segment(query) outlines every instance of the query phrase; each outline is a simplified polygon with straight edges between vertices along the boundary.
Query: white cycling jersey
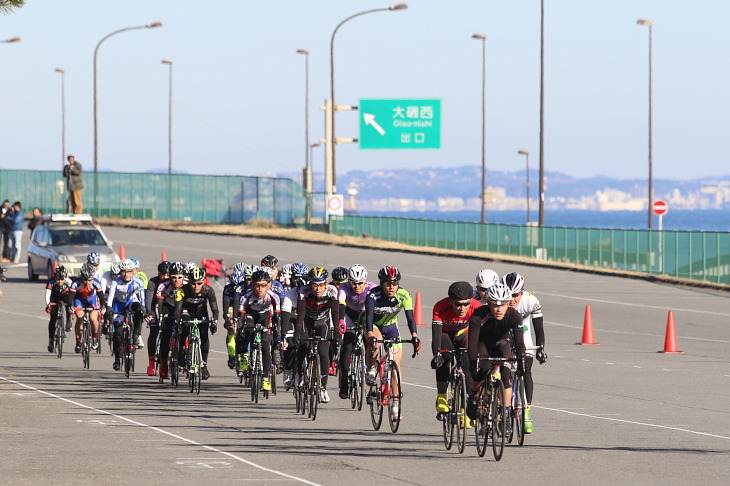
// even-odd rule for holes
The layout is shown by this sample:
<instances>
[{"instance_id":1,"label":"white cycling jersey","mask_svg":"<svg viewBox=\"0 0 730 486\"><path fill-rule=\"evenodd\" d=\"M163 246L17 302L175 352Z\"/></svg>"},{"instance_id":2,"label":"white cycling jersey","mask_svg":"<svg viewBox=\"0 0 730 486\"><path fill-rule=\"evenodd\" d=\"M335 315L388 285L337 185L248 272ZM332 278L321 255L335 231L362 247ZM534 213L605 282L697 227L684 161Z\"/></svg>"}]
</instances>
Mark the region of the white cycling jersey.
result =
<instances>
[{"instance_id":1,"label":"white cycling jersey","mask_svg":"<svg viewBox=\"0 0 730 486\"><path fill-rule=\"evenodd\" d=\"M520 302L515 309L519 312L522 317L523 321L522 327L524 332L524 342L526 347L531 347L535 346L534 341L532 336L533 332L532 325L532 318L542 317L542 309L539 300L532 294L525 291L522 295ZM535 350L527 349L526 354L534 357L535 353Z\"/></svg>"}]
</instances>

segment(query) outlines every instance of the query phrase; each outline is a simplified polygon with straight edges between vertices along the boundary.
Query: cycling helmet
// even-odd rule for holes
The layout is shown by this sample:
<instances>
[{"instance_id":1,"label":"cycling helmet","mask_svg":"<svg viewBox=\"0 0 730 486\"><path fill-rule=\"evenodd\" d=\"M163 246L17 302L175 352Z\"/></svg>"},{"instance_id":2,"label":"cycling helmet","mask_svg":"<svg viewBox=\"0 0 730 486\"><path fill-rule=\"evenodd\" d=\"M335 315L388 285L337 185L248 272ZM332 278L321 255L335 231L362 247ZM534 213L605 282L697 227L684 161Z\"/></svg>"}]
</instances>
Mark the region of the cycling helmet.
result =
<instances>
[{"instance_id":1,"label":"cycling helmet","mask_svg":"<svg viewBox=\"0 0 730 486\"><path fill-rule=\"evenodd\" d=\"M246 263L240 262L238 263L236 263L233 268L235 270L239 270L243 271L246 266Z\"/></svg>"},{"instance_id":2,"label":"cycling helmet","mask_svg":"<svg viewBox=\"0 0 730 486\"><path fill-rule=\"evenodd\" d=\"M130 271L134 270L135 267L133 261L129 259L124 259L120 264L120 270L123 271Z\"/></svg>"},{"instance_id":3,"label":"cycling helmet","mask_svg":"<svg viewBox=\"0 0 730 486\"><path fill-rule=\"evenodd\" d=\"M170 267L170 274L173 275L183 275L185 272L185 265L181 262L174 262Z\"/></svg>"},{"instance_id":4,"label":"cycling helmet","mask_svg":"<svg viewBox=\"0 0 730 486\"><path fill-rule=\"evenodd\" d=\"M393 266L385 266L379 270L378 277L380 282L391 281L400 281L401 277L401 274L397 267Z\"/></svg>"},{"instance_id":5,"label":"cycling helmet","mask_svg":"<svg viewBox=\"0 0 730 486\"><path fill-rule=\"evenodd\" d=\"M61 265L56 268L56 269L53 276L55 280L64 280L68 277L68 273L66 268L62 265Z\"/></svg>"},{"instance_id":6,"label":"cycling helmet","mask_svg":"<svg viewBox=\"0 0 730 486\"><path fill-rule=\"evenodd\" d=\"M318 283L325 282L328 276L328 271L322 267L316 266L309 270L308 275L310 282L314 283Z\"/></svg>"},{"instance_id":7,"label":"cycling helmet","mask_svg":"<svg viewBox=\"0 0 730 486\"><path fill-rule=\"evenodd\" d=\"M514 271L513 273L505 274L502 278L502 282L511 289L512 294L518 294L523 291L524 283L524 277Z\"/></svg>"},{"instance_id":8,"label":"cycling helmet","mask_svg":"<svg viewBox=\"0 0 730 486\"><path fill-rule=\"evenodd\" d=\"M134 266L134 269L138 269L140 268L140 264L138 259L134 258L130 258Z\"/></svg>"},{"instance_id":9,"label":"cycling helmet","mask_svg":"<svg viewBox=\"0 0 730 486\"><path fill-rule=\"evenodd\" d=\"M264 267L276 268L279 264L279 260L275 257L272 255L266 255L261 261L261 266Z\"/></svg>"},{"instance_id":10,"label":"cycling helmet","mask_svg":"<svg viewBox=\"0 0 730 486\"><path fill-rule=\"evenodd\" d=\"M269 275L270 279L274 279L273 278L274 269L270 267L259 267L259 271L260 270L264 271Z\"/></svg>"},{"instance_id":11,"label":"cycling helmet","mask_svg":"<svg viewBox=\"0 0 730 486\"><path fill-rule=\"evenodd\" d=\"M282 278L287 279L291 278L292 272L292 265L290 264L286 264L282 266L281 271L281 276Z\"/></svg>"},{"instance_id":12,"label":"cycling helmet","mask_svg":"<svg viewBox=\"0 0 730 486\"><path fill-rule=\"evenodd\" d=\"M271 277L264 267L252 273L251 282L267 282L267 283L271 281Z\"/></svg>"},{"instance_id":13,"label":"cycling helmet","mask_svg":"<svg viewBox=\"0 0 730 486\"><path fill-rule=\"evenodd\" d=\"M91 264L87 262L81 267L80 274L82 280L86 281L90 280L94 278L95 270L94 266Z\"/></svg>"},{"instance_id":14,"label":"cycling helmet","mask_svg":"<svg viewBox=\"0 0 730 486\"><path fill-rule=\"evenodd\" d=\"M110 264L110 273L113 274L118 275L121 271L121 262L115 261Z\"/></svg>"},{"instance_id":15,"label":"cycling helmet","mask_svg":"<svg viewBox=\"0 0 730 486\"><path fill-rule=\"evenodd\" d=\"M255 271L259 269L259 267L254 265L246 265L244 269L244 275L245 279L250 279Z\"/></svg>"},{"instance_id":16,"label":"cycling helmet","mask_svg":"<svg viewBox=\"0 0 730 486\"><path fill-rule=\"evenodd\" d=\"M460 301L469 300L473 297L473 291L472 285L465 281L459 281L451 284L448 289L448 294L449 298L453 301Z\"/></svg>"},{"instance_id":17,"label":"cycling helmet","mask_svg":"<svg viewBox=\"0 0 730 486\"><path fill-rule=\"evenodd\" d=\"M97 265L100 263L101 259L100 254L97 252L92 252L87 255L87 262L93 264L93 265Z\"/></svg>"},{"instance_id":18,"label":"cycling helmet","mask_svg":"<svg viewBox=\"0 0 730 486\"><path fill-rule=\"evenodd\" d=\"M190 272L190 280L193 281L198 282L203 281L206 277L206 273L204 269L196 267Z\"/></svg>"},{"instance_id":19,"label":"cycling helmet","mask_svg":"<svg viewBox=\"0 0 730 486\"><path fill-rule=\"evenodd\" d=\"M500 282L499 282L488 288L487 293L487 300L498 305L506 304L510 302L512 293L510 288L506 285Z\"/></svg>"},{"instance_id":20,"label":"cycling helmet","mask_svg":"<svg viewBox=\"0 0 730 486\"><path fill-rule=\"evenodd\" d=\"M307 266L307 265L298 262L293 264L292 264L291 268L292 276L295 277L301 277L307 275L307 274L309 270Z\"/></svg>"},{"instance_id":21,"label":"cycling helmet","mask_svg":"<svg viewBox=\"0 0 730 486\"><path fill-rule=\"evenodd\" d=\"M191 273L193 269L198 267L196 263L194 262L189 262L185 264L184 265L184 272L187 276L188 275Z\"/></svg>"},{"instance_id":22,"label":"cycling helmet","mask_svg":"<svg viewBox=\"0 0 730 486\"><path fill-rule=\"evenodd\" d=\"M230 281L234 284L237 285L244 281L245 279L243 270L239 269L235 269L232 273L230 277Z\"/></svg>"},{"instance_id":23,"label":"cycling helmet","mask_svg":"<svg viewBox=\"0 0 730 486\"><path fill-rule=\"evenodd\" d=\"M338 266L340 267L335 267L332 271L332 278L335 283L340 283L344 282L348 280L348 269L344 267Z\"/></svg>"},{"instance_id":24,"label":"cycling helmet","mask_svg":"<svg viewBox=\"0 0 730 486\"><path fill-rule=\"evenodd\" d=\"M358 264L354 264L356 265L351 266L348 272L348 280L353 283L361 283L366 282L367 278L367 271L364 266Z\"/></svg>"},{"instance_id":25,"label":"cycling helmet","mask_svg":"<svg viewBox=\"0 0 730 486\"><path fill-rule=\"evenodd\" d=\"M497 273L490 269L484 269L479 271L476 277L476 287L485 290L491 286L499 281L499 277Z\"/></svg>"},{"instance_id":26,"label":"cycling helmet","mask_svg":"<svg viewBox=\"0 0 730 486\"><path fill-rule=\"evenodd\" d=\"M159 274L169 274L170 272L171 263L168 261L163 261L158 264L158 265L157 269Z\"/></svg>"}]
</instances>

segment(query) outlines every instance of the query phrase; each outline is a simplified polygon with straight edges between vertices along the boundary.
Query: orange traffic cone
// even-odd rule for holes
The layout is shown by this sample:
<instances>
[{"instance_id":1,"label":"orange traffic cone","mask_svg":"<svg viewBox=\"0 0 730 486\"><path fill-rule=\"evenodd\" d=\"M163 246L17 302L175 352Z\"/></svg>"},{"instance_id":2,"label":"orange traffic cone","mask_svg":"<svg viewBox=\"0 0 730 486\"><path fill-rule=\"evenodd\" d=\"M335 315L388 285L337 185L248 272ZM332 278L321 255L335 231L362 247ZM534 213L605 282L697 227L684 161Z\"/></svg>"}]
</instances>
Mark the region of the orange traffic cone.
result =
<instances>
[{"instance_id":1,"label":"orange traffic cone","mask_svg":"<svg viewBox=\"0 0 730 486\"><path fill-rule=\"evenodd\" d=\"M595 342L593 327L592 323L591 310L590 305L587 305L585 313L584 326L582 341L579 345L600 345L601 343Z\"/></svg>"},{"instance_id":2,"label":"orange traffic cone","mask_svg":"<svg viewBox=\"0 0 730 486\"><path fill-rule=\"evenodd\" d=\"M55 272L59 265L57 260L54 260L53 265L52 271L54 275L55 273Z\"/></svg>"},{"instance_id":3,"label":"orange traffic cone","mask_svg":"<svg viewBox=\"0 0 730 486\"><path fill-rule=\"evenodd\" d=\"M125 254L125 250L124 245L120 245L119 256L120 260L124 260L126 258Z\"/></svg>"},{"instance_id":4,"label":"orange traffic cone","mask_svg":"<svg viewBox=\"0 0 730 486\"><path fill-rule=\"evenodd\" d=\"M677 350L678 349L674 324L673 312L669 310L668 314L664 350L658 352L668 354L684 354L684 351Z\"/></svg>"},{"instance_id":5,"label":"orange traffic cone","mask_svg":"<svg viewBox=\"0 0 730 486\"><path fill-rule=\"evenodd\" d=\"M424 323L423 319L423 315L421 301L421 295L420 291L417 291L416 294L414 310L414 319L418 327L428 327Z\"/></svg>"},{"instance_id":6,"label":"orange traffic cone","mask_svg":"<svg viewBox=\"0 0 730 486\"><path fill-rule=\"evenodd\" d=\"M163 250L161 256L161 261L167 261L166 251Z\"/></svg>"}]
</instances>

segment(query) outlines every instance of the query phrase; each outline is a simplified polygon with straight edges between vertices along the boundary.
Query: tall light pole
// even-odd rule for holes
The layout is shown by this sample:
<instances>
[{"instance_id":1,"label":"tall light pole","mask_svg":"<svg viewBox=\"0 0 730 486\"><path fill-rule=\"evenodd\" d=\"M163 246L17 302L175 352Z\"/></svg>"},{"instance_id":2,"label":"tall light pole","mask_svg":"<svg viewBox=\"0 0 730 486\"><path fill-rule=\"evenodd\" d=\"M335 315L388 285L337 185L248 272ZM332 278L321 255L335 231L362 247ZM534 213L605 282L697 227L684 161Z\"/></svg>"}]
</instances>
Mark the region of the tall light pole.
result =
<instances>
[{"instance_id":1,"label":"tall light pole","mask_svg":"<svg viewBox=\"0 0 730 486\"><path fill-rule=\"evenodd\" d=\"M302 179L302 182L305 190L308 194L312 192L312 176L311 161L309 145L309 50L301 48L296 50L296 52L305 56L305 167Z\"/></svg>"},{"instance_id":2,"label":"tall light pole","mask_svg":"<svg viewBox=\"0 0 730 486\"><path fill-rule=\"evenodd\" d=\"M110 37L123 32L139 29L161 27L162 23L158 21L149 23L143 25L127 27L113 31L102 38L97 44L94 51L93 60L93 125L94 129L93 138L94 164L94 208L98 210L98 137L97 108L97 59L98 51L102 43Z\"/></svg>"},{"instance_id":3,"label":"tall light pole","mask_svg":"<svg viewBox=\"0 0 730 486\"><path fill-rule=\"evenodd\" d=\"M527 214L527 222L529 226L530 220L530 186L529 163L529 151L525 150L518 150L517 154L525 155L526 159L526 192Z\"/></svg>"},{"instance_id":4,"label":"tall light pole","mask_svg":"<svg viewBox=\"0 0 730 486\"><path fill-rule=\"evenodd\" d=\"M652 154L653 150L652 143L652 35L653 21L645 19L639 19L637 22L638 25L647 26L649 27L649 74L648 81L649 87L648 104L649 102L648 111L648 161L649 169L648 192L648 229L652 230L653 183L653 165Z\"/></svg>"},{"instance_id":5,"label":"tall light pole","mask_svg":"<svg viewBox=\"0 0 730 486\"><path fill-rule=\"evenodd\" d=\"M65 161L65 101L65 70L61 68L55 68L55 72L60 73L61 75L61 108L62 128L61 133L62 137L62 159L61 157L62 166L63 168Z\"/></svg>"},{"instance_id":6,"label":"tall light pole","mask_svg":"<svg viewBox=\"0 0 730 486\"><path fill-rule=\"evenodd\" d=\"M169 89L168 112L168 175L172 175L172 103L173 99L172 68L173 64L171 60L163 59L161 63L169 66Z\"/></svg>"},{"instance_id":7,"label":"tall light pole","mask_svg":"<svg viewBox=\"0 0 730 486\"><path fill-rule=\"evenodd\" d=\"M13 43L18 42L22 39L20 37L16 36L14 37L9 38L2 40L0 40L0 43Z\"/></svg>"},{"instance_id":8,"label":"tall light pole","mask_svg":"<svg viewBox=\"0 0 730 486\"><path fill-rule=\"evenodd\" d=\"M539 227L544 226L544 97L544 9L544 0L541 0L541 22L540 45L540 102L539 155Z\"/></svg>"},{"instance_id":9,"label":"tall light pole","mask_svg":"<svg viewBox=\"0 0 730 486\"><path fill-rule=\"evenodd\" d=\"M357 13L346 18L337 25L332 34L330 45L330 71L331 95L330 99L331 103L331 110L328 110L330 131L331 132L327 138L326 157L328 159L327 164L331 172L331 187L327 187L327 176L325 176L325 193L328 196L334 192L336 188L335 151L335 134L334 113L337 108L335 99L334 64L334 42L336 34L342 25L351 20L357 17L367 14L384 11L391 11L407 9L407 4L403 3L399 3L388 7L367 10Z\"/></svg>"},{"instance_id":10,"label":"tall light pole","mask_svg":"<svg viewBox=\"0 0 730 486\"><path fill-rule=\"evenodd\" d=\"M477 33L472 36L473 39L482 40L482 119L481 140L482 144L481 159L482 163L481 186L481 195L480 199L481 203L481 222L482 224L486 223L485 214L485 209L486 203L485 199L486 181L486 164L485 141L485 93L486 71L486 36L482 34Z\"/></svg>"}]
</instances>

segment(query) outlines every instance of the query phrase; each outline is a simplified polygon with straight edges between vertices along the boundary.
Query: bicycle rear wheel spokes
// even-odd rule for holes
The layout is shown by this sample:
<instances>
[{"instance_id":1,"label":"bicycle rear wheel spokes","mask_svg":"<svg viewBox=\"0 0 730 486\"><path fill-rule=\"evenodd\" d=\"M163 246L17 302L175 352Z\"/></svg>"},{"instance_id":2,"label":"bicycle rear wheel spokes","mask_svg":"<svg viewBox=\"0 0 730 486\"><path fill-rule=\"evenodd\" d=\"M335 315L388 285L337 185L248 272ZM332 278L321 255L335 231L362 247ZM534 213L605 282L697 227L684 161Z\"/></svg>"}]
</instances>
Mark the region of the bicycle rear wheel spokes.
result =
<instances>
[{"instance_id":1,"label":"bicycle rear wheel spokes","mask_svg":"<svg viewBox=\"0 0 730 486\"><path fill-rule=\"evenodd\" d=\"M515 402L513 412L515 418L512 429L517 431L518 445L521 446L524 444L525 434L524 425L525 427L525 417L526 403L525 396L524 381L522 377L518 376L515 381L517 384Z\"/></svg>"},{"instance_id":2,"label":"bicycle rear wheel spokes","mask_svg":"<svg viewBox=\"0 0 730 486\"><path fill-rule=\"evenodd\" d=\"M312 356L310 360L308 377L309 387L308 393L309 397L309 416L312 420L316 419L320 394L320 377L319 356Z\"/></svg>"},{"instance_id":3,"label":"bicycle rear wheel spokes","mask_svg":"<svg viewBox=\"0 0 730 486\"><path fill-rule=\"evenodd\" d=\"M379 430L382 422L383 408L382 404L381 391L382 390L380 373L377 373L374 385L370 387L368 398L370 409L371 420L374 430ZM379 367L377 361L373 366Z\"/></svg>"},{"instance_id":4,"label":"bicycle rear wheel spokes","mask_svg":"<svg viewBox=\"0 0 730 486\"><path fill-rule=\"evenodd\" d=\"M485 382L480 388L477 398L477 417L474 426L478 456L483 457L486 451L488 432L490 428L489 415L488 390Z\"/></svg>"},{"instance_id":5,"label":"bicycle rear wheel spokes","mask_svg":"<svg viewBox=\"0 0 730 486\"><path fill-rule=\"evenodd\" d=\"M401 387L400 376L398 367L394 361L391 361L389 366L391 375L388 384L389 395L388 406L390 428L393 433L396 433L399 427L401 416L402 407L401 398Z\"/></svg>"},{"instance_id":6,"label":"bicycle rear wheel spokes","mask_svg":"<svg viewBox=\"0 0 730 486\"><path fill-rule=\"evenodd\" d=\"M499 461L502 457L505 439L506 423L503 400L504 394L504 386L501 380L497 380L492 388L490 412L491 424L491 436L493 452L495 460Z\"/></svg>"},{"instance_id":7,"label":"bicycle rear wheel spokes","mask_svg":"<svg viewBox=\"0 0 730 486\"><path fill-rule=\"evenodd\" d=\"M454 427L456 429L457 447L459 453L463 453L466 441L466 432L469 419L466 415L466 383L465 376L461 373L456 374L456 386L454 392L454 407L452 410L451 416L455 416L456 420Z\"/></svg>"}]
</instances>

